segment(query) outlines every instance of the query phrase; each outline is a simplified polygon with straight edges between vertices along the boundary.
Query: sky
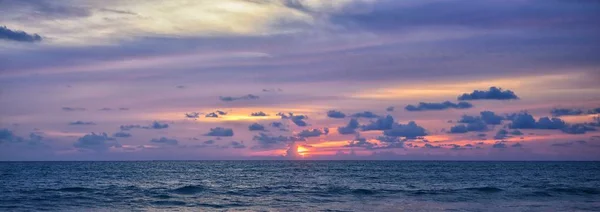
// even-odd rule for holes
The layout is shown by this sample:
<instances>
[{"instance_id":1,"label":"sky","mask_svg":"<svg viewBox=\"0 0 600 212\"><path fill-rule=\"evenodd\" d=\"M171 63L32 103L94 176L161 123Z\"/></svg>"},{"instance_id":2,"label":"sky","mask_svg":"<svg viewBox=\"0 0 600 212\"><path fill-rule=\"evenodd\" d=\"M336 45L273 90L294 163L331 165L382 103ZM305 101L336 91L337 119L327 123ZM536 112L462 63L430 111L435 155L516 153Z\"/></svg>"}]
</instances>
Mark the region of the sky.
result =
<instances>
[{"instance_id":1,"label":"sky","mask_svg":"<svg viewBox=\"0 0 600 212\"><path fill-rule=\"evenodd\" d=\"M299 0L171 0L167 1L93 0L0 0L0 160L345 160L600 160L600 27L600 2L592 0Z\"/></svg>"}]
</instances>

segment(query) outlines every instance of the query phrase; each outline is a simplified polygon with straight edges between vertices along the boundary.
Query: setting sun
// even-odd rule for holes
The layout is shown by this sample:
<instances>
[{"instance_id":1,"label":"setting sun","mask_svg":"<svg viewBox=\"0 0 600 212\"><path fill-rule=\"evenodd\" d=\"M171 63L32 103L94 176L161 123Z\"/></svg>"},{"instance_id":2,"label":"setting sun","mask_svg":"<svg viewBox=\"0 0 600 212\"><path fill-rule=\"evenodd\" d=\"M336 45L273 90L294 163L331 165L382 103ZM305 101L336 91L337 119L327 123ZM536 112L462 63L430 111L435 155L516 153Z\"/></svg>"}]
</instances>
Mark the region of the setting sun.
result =
<instances>
[{"instance_id":1,"label":"setting sun","mask_svg":"<svg viewBox=\"0 0 600 212\"><path fill-rule=\"evenodd\" d=\"M298 154L302 156L306 156L308 152L308 149L304 147L300 146L298 146L297 150Z\"/></svg>"}]
</instances>

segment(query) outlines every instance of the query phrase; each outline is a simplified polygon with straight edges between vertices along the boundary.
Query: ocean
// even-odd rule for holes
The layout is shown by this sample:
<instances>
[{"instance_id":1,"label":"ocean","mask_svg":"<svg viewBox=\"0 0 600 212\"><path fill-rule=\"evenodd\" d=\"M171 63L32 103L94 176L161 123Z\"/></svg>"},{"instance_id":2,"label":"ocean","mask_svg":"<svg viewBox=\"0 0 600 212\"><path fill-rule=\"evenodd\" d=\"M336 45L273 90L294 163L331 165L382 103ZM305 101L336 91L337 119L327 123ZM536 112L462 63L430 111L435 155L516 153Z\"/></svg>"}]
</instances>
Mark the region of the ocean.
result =
<instances>
[{"instance_id":1,"label":"ocean","mask_svg":"<svg viewBox=\"0 0 600 212\"><path fill-rule=\"evenodd\" d=\"M0 211L600 211L600 162L442 162L392 161L146 161L134 162L0 162Z\"/></svg>"}]
</instances>

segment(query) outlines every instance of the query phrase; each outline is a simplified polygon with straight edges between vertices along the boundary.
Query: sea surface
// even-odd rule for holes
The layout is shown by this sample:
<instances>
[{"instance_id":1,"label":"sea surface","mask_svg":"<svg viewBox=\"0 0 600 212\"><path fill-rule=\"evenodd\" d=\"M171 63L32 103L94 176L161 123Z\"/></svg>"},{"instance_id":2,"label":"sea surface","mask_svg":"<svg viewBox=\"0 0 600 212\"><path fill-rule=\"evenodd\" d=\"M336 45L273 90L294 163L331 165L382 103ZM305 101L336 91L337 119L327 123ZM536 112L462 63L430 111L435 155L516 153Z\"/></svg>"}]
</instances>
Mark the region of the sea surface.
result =
<instances>
[{"instance_id":1,"label":"sea surface","mask_svg":"<svg viewBox=\"0 0 600 212\"><path fill-rule=\"evenodd\" d=\"M0 211L600 211L600 162L417 162L395 161L149 161L145 162L0 162Z\"/></svg>"}]
</instances>

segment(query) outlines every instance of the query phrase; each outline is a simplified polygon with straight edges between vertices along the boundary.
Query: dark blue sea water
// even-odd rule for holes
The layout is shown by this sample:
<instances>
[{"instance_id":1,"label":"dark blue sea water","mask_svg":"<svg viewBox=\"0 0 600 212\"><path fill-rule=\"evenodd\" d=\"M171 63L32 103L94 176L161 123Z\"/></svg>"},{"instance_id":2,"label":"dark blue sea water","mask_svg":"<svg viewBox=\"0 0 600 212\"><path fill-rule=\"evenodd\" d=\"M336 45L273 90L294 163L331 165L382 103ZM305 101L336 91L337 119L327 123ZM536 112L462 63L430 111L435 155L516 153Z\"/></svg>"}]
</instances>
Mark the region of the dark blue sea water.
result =
<instances>
[{"instance_id":1,"label":"dark blue sea water","mask_svg":"<svg viewBox=\"0 0 600 212\"><path fill-rule=\"evenodd\" d=\"M390 161L154 161L150 162L0 162L0 211L129 211L133 210L186 211L600 211L600 163L596 162L412 162Z\"/></svg>"}]
</instances>

